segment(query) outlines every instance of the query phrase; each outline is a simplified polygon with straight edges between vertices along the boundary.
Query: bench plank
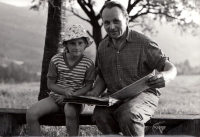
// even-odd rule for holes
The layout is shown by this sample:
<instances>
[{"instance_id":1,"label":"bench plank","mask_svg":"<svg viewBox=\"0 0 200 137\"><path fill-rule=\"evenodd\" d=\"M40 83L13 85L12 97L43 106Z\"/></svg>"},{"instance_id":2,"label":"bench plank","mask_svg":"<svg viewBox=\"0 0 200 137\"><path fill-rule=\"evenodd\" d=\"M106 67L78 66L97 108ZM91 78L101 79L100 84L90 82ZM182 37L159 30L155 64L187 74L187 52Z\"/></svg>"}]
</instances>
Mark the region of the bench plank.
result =
<instances>
[{"instance_id":1,"label":"bench plank","mask_svg":"<svg viewBox=\"0 0 200 137\"><path fill-rule=\"evenodd\" d=\"M166 114L158 114L160 115L155 115L145 124L148 126L154 126L158 125L163 126L175 126L180 124L186 121L194 120L196 119L200 119L200 115L184 115ZM41 125L58 126L64 126L65 124L65 118L64 114L52 114L43 117L40 119L40 123ZM19 124L26 124L26 113L27 109L22 109L4 108L0 108L0 113L3 114L10 114L16 119L19 121ZM80 125L94 125L94 123L92 123L91 118L92 113L82 113L80 116Z\"/></svg>"},{"instance_id":2,"label":"bench plank","mask_svg":"<svg viewBox=\"0 0 200 137\"><path fill-rule=\"evenodd\" d=\"M0 136L18 136L20 133L21 126L17 123L19 122L14 118L13 117L12 115L8 114L1 114L0 112Z\"/></svg>"},{"instance_id":3,"label":"bench plank","mask_svg":"<svg viewBox=\"0 0 200 137\"><path fill-rule=\"evenodd\" d=\"M167 134L179 135L183 134L188 135L200 136L200 115L185 115L165 114L161 114L159 115L155 115L144 125L149 126L165 126L170 127L170 131L167 131L166 135ZM17 121L18 125L21 125L26 124L26 113L27 109L22 109L4 108L0 108L0 123L1 123L0 127L4 127L4 124L2 124L2 117L5 122L5 116L9 117L10 118L15 120L13 121ZM47 115L41 118L40 119L39 121L41 125L56 126L65 126L65 118L64 113L62 114L57 113L55 114ZM80 125L94 125L94 123L92 123L91 118L92 113L87 113L85 112L80 115ZM14 120L10 120L8 121L12 121Z\"/></svg>"},{"instance_id":4,"label":"bench plank","mask_svg":"<svg viewBox=\"0 0 200 137\"><path fill-rule=\"evenodd\" d=\"M62 114L57 113L55 114L47 115L43 117L41 117L39 121L41 125L58 126L65 126L65 118L64 113ZM26 113L27 109L21 109L5 108L0 108L0 114L9 114L13 116L18 122L20 125L25 124L26 124ZM87 112L80 114L80 125L94 125L94 123L92 123L91 118L92 113L85 113Z\"/></svg>"}]
</instances>

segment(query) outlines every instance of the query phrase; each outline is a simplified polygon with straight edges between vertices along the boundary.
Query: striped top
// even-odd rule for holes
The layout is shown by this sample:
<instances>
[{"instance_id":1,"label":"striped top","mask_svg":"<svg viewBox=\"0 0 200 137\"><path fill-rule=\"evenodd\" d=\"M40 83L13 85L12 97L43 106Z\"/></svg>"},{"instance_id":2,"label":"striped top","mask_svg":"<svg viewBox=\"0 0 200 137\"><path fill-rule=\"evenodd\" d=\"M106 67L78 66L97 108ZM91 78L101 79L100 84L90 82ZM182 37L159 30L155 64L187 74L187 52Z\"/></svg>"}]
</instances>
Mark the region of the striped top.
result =
<instances>
[{"instance_id":1,"label":"striped top","mask_svg":"<svg viewBox=\"0 0 200 137\"><path fill-rule=\"evenodd\" d=\"M72 66L68 63L66 53L64 52L65 53L60 53L53 56L50 62L47 77L49 79L56 80L56 84L61 87L64 88L70 87L74 89L74 91L75 91L84 87L85 85L85 83L93 83L95 78L95 69L93 61L84 55L82 55L78 61ZM52 95L52 92L51 93Z\"/></svg>"},{"instance_id":2,"label":"striped top","mask_svg":"<svg viewBox=\"0 0 200 137\"><path fill-rule=\"evenodd\" d=\"M156 43L147 37L142 34L128 28L127 31L127 35L125 43L119 48L115 46L110 37L106 37L99 45L97 55L98 55L99 67L100 76L104 79L107 85L108 91L108 93L114 93L119 90L129 85L143 77L154 71L154 69L159 70L157 71L162 71L165 64L165 61L168 59L163 53ZM154 92L158 93L153 88Z\"/></svg>"}]
</instances>

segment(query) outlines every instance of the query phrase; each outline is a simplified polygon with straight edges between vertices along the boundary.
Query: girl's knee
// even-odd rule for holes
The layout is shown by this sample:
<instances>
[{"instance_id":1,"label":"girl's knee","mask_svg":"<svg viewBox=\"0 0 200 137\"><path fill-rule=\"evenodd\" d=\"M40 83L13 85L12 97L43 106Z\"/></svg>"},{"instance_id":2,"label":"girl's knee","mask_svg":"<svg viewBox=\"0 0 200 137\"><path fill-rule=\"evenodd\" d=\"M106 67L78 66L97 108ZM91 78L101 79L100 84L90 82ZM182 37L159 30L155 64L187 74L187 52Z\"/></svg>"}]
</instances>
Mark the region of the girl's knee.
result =
<instances>
[{"instance_id":1,"label":"girl's knee","mask_svg":"<svg viewBox=\"0 0 200 137\"><path fill-rule=\"evenodd\" d=\"M67 103L64 108L65 117L70 119L75 118L77 118L79 116L80 112L79 113L80 109L79 111L80 107L76 105L70 104Z\"/></svg>"},{"instance_id":2,"label":"girl's knee","mask_svg":"<svg viewBox=\"0 0 200 137\"><path fill-rule=\"evenodd\" d=\"M26 117L27 121L29 121L38 120L39 118L39 113L37 109L33 108L29 108L26 113Z\"/></svg>"}]
</instances>

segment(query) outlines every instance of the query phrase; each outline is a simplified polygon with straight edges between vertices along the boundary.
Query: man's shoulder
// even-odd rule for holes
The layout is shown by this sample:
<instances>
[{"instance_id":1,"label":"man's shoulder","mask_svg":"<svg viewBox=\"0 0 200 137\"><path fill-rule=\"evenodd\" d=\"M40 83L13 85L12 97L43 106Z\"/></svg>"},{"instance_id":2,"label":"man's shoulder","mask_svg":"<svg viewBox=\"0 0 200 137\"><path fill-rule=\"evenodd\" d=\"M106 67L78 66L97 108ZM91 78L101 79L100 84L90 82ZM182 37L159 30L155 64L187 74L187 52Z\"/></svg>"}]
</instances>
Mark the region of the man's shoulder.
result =
<instances>
[{"instance_id":1,"label":"man's shoulder","mask_svg":"<svg viewBox=\"0 0 200 137\"><path fill-rule=\"evenodd\" d=\"M105 46L106 45L108 45L109 41L109 37L105 37L100 43L98 48L101 48Z\"/></svg>"},{"instance_id":2,"label":"man's shoulder","mask_svg":"<svg viewBox=\"0 0 200 137\"><path fill-rule=\"evenodd\" d=\"M139 43L143 43L143 44L147 49L149 46L158 47L157 41L156 43L151 37L146 35L141 32L133 30L132 29L132 33L130 34L133 34L129 36L132 37L136 37L133 39L137 39L136 40L141 42Z\"/></svg>"},{"instance_id":3,"label":"man's shoulder","mask_svg":"<svg viewBox=\"0 0 200 137\"><path fill-rule=\"evenodd\" d=\"M146 42L153 41L151 37L146 35L143 33L142 32L130 29L129 35L129 39L132 40L138 40Z\"/></svg>"}]
</instances>

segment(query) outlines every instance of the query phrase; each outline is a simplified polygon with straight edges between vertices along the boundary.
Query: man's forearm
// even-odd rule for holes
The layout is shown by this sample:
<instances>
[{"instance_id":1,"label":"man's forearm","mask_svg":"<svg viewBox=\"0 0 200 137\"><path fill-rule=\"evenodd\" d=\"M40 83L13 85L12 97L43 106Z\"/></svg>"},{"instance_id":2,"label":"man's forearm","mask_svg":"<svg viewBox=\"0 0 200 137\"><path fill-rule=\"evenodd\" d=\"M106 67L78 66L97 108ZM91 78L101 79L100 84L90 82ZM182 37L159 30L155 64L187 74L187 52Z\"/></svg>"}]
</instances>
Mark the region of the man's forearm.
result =
<instances>
[{"instance_id":1,"label":"man's forearm","mask_svg":"<svg viewBox=\"0 0 200 137\"><path fill-rule=\"evenodd\" d=\"M175 78L177 74L177 70L175 66L171 63L168 61L167 61L164 68L164 71L162 72L164 77L169 80L171 81L171 80L175 79Z\"/></svg>"},{"instance_id":2,"label":"man's forearm","mask_svg":"<svg viewBox=\"0 0 200 137\"><path fill-rule=\"evenodd\" d=\"M104 80L102 80L104 79L99 76L97 76L97 78L95 82L94 87L92 91L93 92L95 92L99 95L97 96L102 95L100 94L104 92L106 88L106 84Z\"/></svg>"},{"instance_id":3,"label":"man's forearm","mask_svg":"<svg viewBox=\"0 0 200 137\"><path fill-rule=\"evenodd\" d=\"M106 84L104 80L104 79L99 76L97 76L97 80L95 81L94 88L100 90L98 91L102 91L103 92L106 88Z\"/></svg>"},{"instance_id":4,"label":"man's forearm","mask_svg":"<svg viewBox=\"0 0 200 137\"><path fill-rule=\"evenodd\" d=\"M73 94L79 96L80 95L84 95L89 91L92 89L92 84L86 84L86 86L78 90L75 90L77 91Z\"/></svg>"}]
</instances>

